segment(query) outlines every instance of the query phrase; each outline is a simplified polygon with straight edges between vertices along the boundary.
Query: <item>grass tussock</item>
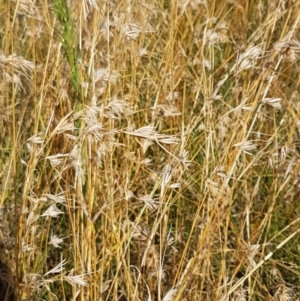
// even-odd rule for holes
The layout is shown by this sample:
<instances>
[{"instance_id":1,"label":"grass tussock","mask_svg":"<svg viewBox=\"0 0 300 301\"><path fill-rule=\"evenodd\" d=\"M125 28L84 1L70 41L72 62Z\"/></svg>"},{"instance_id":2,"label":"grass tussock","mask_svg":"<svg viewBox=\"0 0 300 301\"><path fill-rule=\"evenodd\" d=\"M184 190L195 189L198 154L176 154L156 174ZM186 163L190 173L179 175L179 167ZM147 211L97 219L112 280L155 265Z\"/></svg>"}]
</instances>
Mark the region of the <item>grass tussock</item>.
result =
<instances>
[{"instance_id":1,"label":"grass tussock","mask_svg":"<svg viewBox=\"0 0 300 301\"><path fill-rule=\"evenodd\" d=\"M0 226L0 292L8 300L112 300L186 301L195 300L299 300L300 261L299 232L300 100L299 96L300 4L294 0L224 1L202 0L153 1L33 0L0 0L0 125Z\"/></svg>"}]
</instances>

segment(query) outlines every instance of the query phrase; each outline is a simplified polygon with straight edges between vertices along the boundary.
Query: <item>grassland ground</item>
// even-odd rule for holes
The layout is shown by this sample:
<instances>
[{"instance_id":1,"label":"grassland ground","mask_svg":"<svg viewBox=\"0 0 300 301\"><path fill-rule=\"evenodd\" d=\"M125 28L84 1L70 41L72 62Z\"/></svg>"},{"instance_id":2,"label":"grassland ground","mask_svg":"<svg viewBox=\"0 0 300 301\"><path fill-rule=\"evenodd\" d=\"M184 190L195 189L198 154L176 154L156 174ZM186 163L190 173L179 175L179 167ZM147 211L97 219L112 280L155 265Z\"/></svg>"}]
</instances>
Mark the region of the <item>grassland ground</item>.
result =
<instances>
[{"instance_id":1,"label":"grassland ground","mask_svg":"<svg viewBox=\"0 0 300 301\"><path fill-rule=\"evenodd\" d=\"M170 0L118 0L0 0L0 296L0 300L127 301L190 301L299 300L300 253L299 246L300 144L299 54L300 50L300 2L291 0Z\"/></svg>"}]
</instances>

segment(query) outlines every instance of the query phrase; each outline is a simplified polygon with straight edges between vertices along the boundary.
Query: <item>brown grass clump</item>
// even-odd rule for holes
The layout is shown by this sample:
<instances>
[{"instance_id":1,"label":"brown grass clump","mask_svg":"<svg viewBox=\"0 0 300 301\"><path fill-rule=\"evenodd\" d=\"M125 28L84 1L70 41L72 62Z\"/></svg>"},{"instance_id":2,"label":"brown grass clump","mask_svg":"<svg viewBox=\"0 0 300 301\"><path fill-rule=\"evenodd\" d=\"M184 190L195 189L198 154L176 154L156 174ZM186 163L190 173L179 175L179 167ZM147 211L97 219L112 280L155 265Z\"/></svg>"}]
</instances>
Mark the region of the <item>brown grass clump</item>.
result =
<instances>
[{"instance_id":1,"label":"brown grass clump","mask_svg":"<svg viewBox=\"0 0 300 301\"><path fill-rule=\"evenodd\" d=\"M11 300L112 300L156 300L160 301L195 300L298 300L300 275L299 228L299 164L300 104L299 100L300 2L291 0L227 1L199 0L157 1L29 0L0 1L0 147L0 227L1 251L0 300L11 292Z\"/></svg>"},{"instance_id":2,"label":"brown grass clump","mask_svg":"<svg viewBox=\"0 0 300 301\"><path fill-rule=\"evenodd\" d=\"M9 268L5 263L1 262L0 263L0 300L7 301L13 301L15 300L13 284L13 278L11 272Z\"/></svg>"}]
</instances>

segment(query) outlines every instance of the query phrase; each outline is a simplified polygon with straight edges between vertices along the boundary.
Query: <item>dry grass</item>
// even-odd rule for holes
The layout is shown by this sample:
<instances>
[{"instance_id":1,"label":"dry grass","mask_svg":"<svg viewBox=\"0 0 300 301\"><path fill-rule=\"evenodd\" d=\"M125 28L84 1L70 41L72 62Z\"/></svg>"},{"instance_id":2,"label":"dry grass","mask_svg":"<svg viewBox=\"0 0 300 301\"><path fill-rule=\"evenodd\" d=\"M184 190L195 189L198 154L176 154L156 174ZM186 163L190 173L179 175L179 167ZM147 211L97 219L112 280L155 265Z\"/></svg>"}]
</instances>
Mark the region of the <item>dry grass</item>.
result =
<instances>
[{"instance_id":1,"label":"dry grass","mask_svg":"<svg viewBox=\"0 0 300 301\"><path fill-rule=\"evenodd\" d=\"M0 282L1 295L10 293L13 284L16 297L11 295L11 300L113 300L183 301L198 300L298 300L300 275L299 242L299 165L300 103L299 98L300 2L291 0L229 1L197 0L157 1L29 0L0 0L0 123L0 185L1 189L0 208L0 262L3 267Z\"/></svg>"}]
</instances>

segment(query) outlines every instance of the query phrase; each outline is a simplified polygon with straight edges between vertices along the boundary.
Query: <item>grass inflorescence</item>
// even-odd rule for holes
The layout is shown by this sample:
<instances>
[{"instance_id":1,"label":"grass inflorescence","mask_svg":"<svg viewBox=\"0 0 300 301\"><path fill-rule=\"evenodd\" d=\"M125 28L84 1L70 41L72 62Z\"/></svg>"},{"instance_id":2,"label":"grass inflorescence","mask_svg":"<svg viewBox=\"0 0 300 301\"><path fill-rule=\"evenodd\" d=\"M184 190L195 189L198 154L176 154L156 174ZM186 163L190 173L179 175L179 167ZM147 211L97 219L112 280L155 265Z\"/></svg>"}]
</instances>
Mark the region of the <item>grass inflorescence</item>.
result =
<instances>
[{"instance_id":1,"label":"grass inflorescence","mask_svg":"<svg viewBox=\"0 0 300 301\"><path fill-rule=\"evenodd\" d=\"M299 300L300 261L299 240L299 166L300 104L299 100L300 4L296 1L241 1L187 0L169 1L17 0L0 0L0 126L0 268L0 298L8 300L156 300L160 301L197 300Z\"/></svg>"}]
</instances>

